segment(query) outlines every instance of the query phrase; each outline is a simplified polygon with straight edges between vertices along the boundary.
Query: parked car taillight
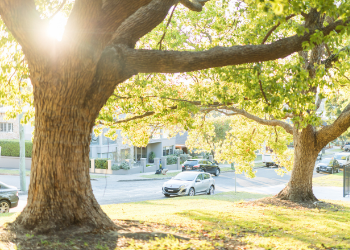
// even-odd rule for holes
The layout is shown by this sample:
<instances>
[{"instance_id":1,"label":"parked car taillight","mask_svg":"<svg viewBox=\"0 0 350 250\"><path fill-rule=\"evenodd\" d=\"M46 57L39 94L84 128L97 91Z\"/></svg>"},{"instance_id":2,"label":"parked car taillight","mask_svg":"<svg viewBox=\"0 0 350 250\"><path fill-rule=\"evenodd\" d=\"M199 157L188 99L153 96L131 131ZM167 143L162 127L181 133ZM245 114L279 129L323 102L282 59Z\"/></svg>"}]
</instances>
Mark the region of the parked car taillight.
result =
<instances>
[{"instance_id":1,"label":"parked car taillight","mask_svg":"<svg viewBox=\"0 0 350 250\"><path fill-rule=\"evenodd\" d=\"M18 196L18 192L17 190L16 196Z\"/></svg>"},{"instance_id":2,"label":"parked car taillight","mask_svg":"<svg viewBox=\"0 0 350 250\"><path fill-rule=\"evenodd\" d=\"M185 168L184 164L183 166L182 164L182 168Z\"/></svg>"},{"instance_id":3,"label":"parked car taillight","mask_svg":"<svg viewBox=\"0 0 350 250\"><path fill-rule=\"evenodd\" d=\"M199 166L201 165L195 165L192 167L197 168L201 167Z\"/></svg>"}]
</instances>

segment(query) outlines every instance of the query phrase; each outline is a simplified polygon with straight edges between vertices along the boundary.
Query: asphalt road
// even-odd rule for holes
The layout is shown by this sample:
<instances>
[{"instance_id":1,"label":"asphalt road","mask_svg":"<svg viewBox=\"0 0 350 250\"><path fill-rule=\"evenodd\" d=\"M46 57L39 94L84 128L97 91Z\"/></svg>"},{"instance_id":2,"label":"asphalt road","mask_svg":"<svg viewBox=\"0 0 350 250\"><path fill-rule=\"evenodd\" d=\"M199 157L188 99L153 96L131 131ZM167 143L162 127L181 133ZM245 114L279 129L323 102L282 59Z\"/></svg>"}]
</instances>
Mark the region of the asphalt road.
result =
<instances>
[{"instance_id":1,"label":"asphalt road","mask_svg":"<svg viewBox=\"0 0 350 250\"><path fill-rule=\"evenodd\" d=\"M164 199L161 189L163 184L166 180L155 180L139 181L119 182L112 177L100 178L91 181L94 194L98 202L102 205L133 202L158 199ZM290 172L281 177L276 173L274 168L262 168L257 169L256 178L251 179L242 174L236 174L236 187L237 191L261 192L272 194L282 189L284 185L290 180ZM224 172L218 177L214 177L216 184L216 192L235 191L235 172ZM0 180L10 185L19 187L19 176L0 175ZM27 195L20 195L20 201L19 206L11 211L21 211L26 204ZM314 177L324 175L314 172ZM27 184L29 184L29 177L27 177Z\"/></svg>"}]
</instances>

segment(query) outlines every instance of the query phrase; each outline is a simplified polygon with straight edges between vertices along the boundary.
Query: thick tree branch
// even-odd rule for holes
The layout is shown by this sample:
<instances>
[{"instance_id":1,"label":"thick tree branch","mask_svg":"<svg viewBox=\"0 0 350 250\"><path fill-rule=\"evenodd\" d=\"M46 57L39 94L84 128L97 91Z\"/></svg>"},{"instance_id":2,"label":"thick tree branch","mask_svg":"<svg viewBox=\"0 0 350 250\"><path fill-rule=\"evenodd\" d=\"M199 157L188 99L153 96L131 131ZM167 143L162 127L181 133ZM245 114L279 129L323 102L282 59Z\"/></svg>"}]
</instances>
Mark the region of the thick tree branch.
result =
<instances>
[{"instance_id":1,"label":"thick tree branch","mask_svg":"<svg viewBox=\"0 0 350 250\"><path fill-rule=\"evenodd\" d=\"M100 18L101 14L102 5L102 1L90 0L75 0L74 6L70 15L67 22L63 38L62 40L67 44L74 49L78 49L91 50L92 52L92 47L96 45L91 44L95 33L98 28L98 22ZM85 46L81 46L82 43Z\"/></svg>"},{"instance_id":2,"label":"thick tree branch","mask_svg":"<svg viewBox=\"0 0 350 250\"><path fill-rule=\"evenodd\" d=\"M316 133L317 144L318 150L320 150L330 142L336 139L337 138L347 130L350 126L350 102L347 106L335 121L330 125L324 127Z\"/></svg>"},{"instance_id":3,"label":"thick tree branch","mask_svg":"<svg viewBox=\"0 0 350 250\"><path fill-rule=\"evenodd\" d=\"M189 9L193 11L200 12L202 11L202 9L206 2L210 1L208 0L191 0L193 1L187 0L182 0L179 2Z\"/></svg>"},{"instance_id":4,"label":"thick tree branch","mask_svg":"<svg viewBox=\"0 0 350 250\"><path fill-rule=\"evenodd\" d=\"M133 14L123 22L121 26L116 31L112 38L114 44L126 44L128 47L133 48L137 41L142 37L152 30L158 25L162 22L168 13L171 7L179 2L179 0L153 0L151 3L140 8Z\"/></svg>"},{"instance_id":5,"label":"thick tree branch","mask_svg":"<svg viewBox=\"0 0 350 250\"><path fill-rule=\"evenodd\" d=\"M273 60L285 57L295 52L303 50L302 45L303 41L309 41L310 37L313 31L302 36L297 35L279 40L270 44L258 45L253 45L235 46L227 48L223 47L218 47L205 51L194 52L174 51L140 50L131 49L121 45L118 46L123 50L126 65L133 68L140 73L168 73L187 72L205 69L215 67L220 67L224 66ZM336 26L350 23L340 20L321 29L324 35L328 35Z\"/></svg>"},{"instance_id":6,"label":"thick tree branch","mask_svg":"<svg viewBox=\"0 0 350 250\"><path fill-rule=\"evenodd\" d=\"M30 60L38 55L37 53L41 50L45 43L42 38L45 36L45 26L44 22L40 19L40 15L36 9L34 0L0 0L0 12L1 18L18 42L20 43L27 58Z\"/></svg>"},{"instance_id":7,"label":"thick tree branch","mask_svg":"<svg viewBox=\"0 0 350 250\"><path fill-rule=\"evenodd\" d=\"M98 28L96 33L95 31L95 40L99 41L99 46L102 48L111 41L113 35L120 25L129 17L142 7L149 4L153 0L127 0L129 1L121 0L105 0L102 5L102 9L100 18L98 22Z\"/></svg>"},{"instance_id":8,"label":"thick tree branch","mask_svg":"<svg viewBox=\"0 0 350 250\"><path fill-rule=\"evenodd\" d=\"M234 112L254 121L259 123L263 125L272 126L279 126L285 129L286 132L293 135L293 127L289 124L285 122L278 120L266 120L251 114L243 110L233 107L225 107L225 109L234 111Z\"/></svg>"}]
</instances>

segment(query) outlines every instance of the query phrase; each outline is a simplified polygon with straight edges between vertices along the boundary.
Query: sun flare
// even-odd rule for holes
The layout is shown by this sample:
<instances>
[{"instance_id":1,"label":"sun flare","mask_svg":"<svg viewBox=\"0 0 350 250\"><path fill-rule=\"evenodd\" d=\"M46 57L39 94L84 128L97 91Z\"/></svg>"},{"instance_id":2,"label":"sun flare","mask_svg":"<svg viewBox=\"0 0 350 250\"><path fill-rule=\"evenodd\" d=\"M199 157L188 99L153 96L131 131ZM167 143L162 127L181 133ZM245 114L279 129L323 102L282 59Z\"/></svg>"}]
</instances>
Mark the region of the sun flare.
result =
<instances>
[{"instance_id":1,"label":"sun flare","mask_svg":"<svg viewBox=\"0 0 350 250\"><path fill-rule=\"evenodd\" d=\"M50 20L49 25L47 31L48 36L61 42L67 19L62 13L58 13Z\"/></svg>"}]
</instances>

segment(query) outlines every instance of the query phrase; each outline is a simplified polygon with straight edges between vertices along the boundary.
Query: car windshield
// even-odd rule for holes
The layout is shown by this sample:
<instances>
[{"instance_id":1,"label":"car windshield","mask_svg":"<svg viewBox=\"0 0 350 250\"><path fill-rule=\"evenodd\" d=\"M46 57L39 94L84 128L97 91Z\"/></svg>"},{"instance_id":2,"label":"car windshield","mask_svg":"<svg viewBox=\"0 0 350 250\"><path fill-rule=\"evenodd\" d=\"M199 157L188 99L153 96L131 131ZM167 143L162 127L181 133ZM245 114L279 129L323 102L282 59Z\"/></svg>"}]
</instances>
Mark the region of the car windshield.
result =
<instances>
[{"instance_id":1,"label":"car windshield","mask_svg":"<svg viewBox=\"0 0 350 250\"><path fill-rule=\"evenodd\" d=\"M196 160L188 160L183 164L186 165L193 166L198 164L198 161Z\"/></svg>"},{"instance_id":2,"label":"car windshield","mask_svg":"<svg viewBox=\"0 0 350 250\"><path fill-rule=\"evenodd\" d=\"M11 187L6 184L2 182L0 182L0 189L10 189Z\"/></svg>"},{"instance_id":3,"label":"car windshield","mask_svg":"<svg viewBox=\"0 0 350 250\"><path fill-rule=\"evenodd\" d=\"M334 158L338 160L346 160L346 156L342 155L335 155L335 157Z\"/></svg>"},{"instance_id":4,"label":"car windshield","mask_svg":"<svg viewBox=\"0 0 350 250\"><path fill-rule=\"evenodd\" d=\"M181 173L180 173L174 177L174 180L191 181L192 181L197 177L198 173L192 172L183 172Z\"/></svg>"},{"instance_id":5,"label":"car windshield","mask_svg":"<svg viewBox=\"0 0 350 250\"><path fill-rule=\"evenodd\" d=\"M327 159L322 159L324 160L320 161L320 163L327 164L327 165L331 163L332 163L333 160L329 158L325 158Z\"/></svg>"}]
</instances>

